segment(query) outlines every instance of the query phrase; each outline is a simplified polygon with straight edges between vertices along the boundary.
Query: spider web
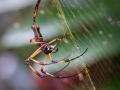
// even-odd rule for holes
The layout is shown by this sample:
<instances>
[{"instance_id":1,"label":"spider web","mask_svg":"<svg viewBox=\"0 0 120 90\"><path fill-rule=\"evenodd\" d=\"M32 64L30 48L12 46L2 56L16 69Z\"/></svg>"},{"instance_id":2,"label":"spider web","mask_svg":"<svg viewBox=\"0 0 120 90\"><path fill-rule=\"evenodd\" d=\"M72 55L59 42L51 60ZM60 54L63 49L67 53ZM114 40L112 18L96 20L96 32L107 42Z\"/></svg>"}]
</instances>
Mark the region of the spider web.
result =
<instances>
[{"instance_id":1,"label":"spider web","mask_svg":"<svg viewBox=\"0 0 120 90\"><path fill-rule=\"evenodd\" d=\"M81 90L79 89L86 90L114 90L114 89L118 90L120 81L119 77L120 75L120 48L119 50L120 44L119 36L120 32L120 21L119 17L120 15L119 10L119 6L120 1L119 0L116 2L112 0L42 0L39 6L39 10L36 19L37 25L40 25L40 30L43 37L46 42L50 41L57 37L62 39L61 45L58 41L52 44L56 44L59 49L57 53L51 53L54 60L60 60L66 57L69 59L75 58L76 56L80 55L88 48L87 52L83 55L81 57L77 58L71 62L66 68L56 75L67 76L75 74L83 69L82 73L75 77L69 79L67 84L71 85L75 90ZM30 28L32 22L32 18L34 7L37 1L38 0L32 0L34 5L24 9L19 8L19 11L13 11L9 13L3 14L1 16L2 20L1 29L2 33L0 33L0 44L2 53L8 51L14 53L19 57L21 62L25 65L24 60L30 56L35 50L39 48L38 46L30 44L29 40L34 37L33 32ZM56 63L58 64L46 65L44 70L53 73L54 73L62 69L68 63ZM45 53L41 53L33 58L37 60L43 62L43 58L45 57ZM29 62L39 73L41 68L40 64L36 69L36 63ZM46 84L42 82L44 85L39 84L39 86L47 86L47 84L52 84L54 87L54 83L51 83L55 79L51 78L50 83L45 80L42 80L47 82ZM22 74L21 75L18 69L15 75L19 78ZM77 78L75 84L71 79ZM49 57L46 63L51 63ZM19 68L24 72L26 72L24 68ZM16 9L17 5L11 5ZM5 71L4 67L0 70ZM30 72L37 77L32 71ZM56 82L64 81L63 79ZM60 82L58 86L62 85ZM67 85L64 89L66 90ZM28 0L28 5L30 1ZM4 76L8 74L3 74ZM3 63L6 65L6 62ZM19 4L21 7L23 6ZM31 77L31 75L27 75ZM60 88L59 90L61 90L61 86ZM6 59L6 54L5 57ZM21 67L21 63L20 64Z\"/></svg>"},{"instance_id":2,"label":"spider web","mask_svg":"<svg viewBox=\"0 0 120 90\"><path fill-rule=\"evenodd\" d=\"M86 27L85 25L80 22L80 19L83 19L83 21L87 22L88 25L90 23L83 17L85 16L82 16L80 12L80 8L83 8L80 4L81 1L77 0L58 0L60 1L56 0L53 0L59 13L60 17L61 20L62 18L62 24L61 24L64 36L63 34L63 38L64 42L65 42L69 44L70 44L69 42L73 41L72 42L73 46L70 48L74 48L72 49L73 51L71 52L75 52L75 55L74 56L80 53L81 46L82 48L85 48L86 45L84 44L79 45L81 44L78 42L82 41L77 32L78 31L81 33L81 30L75 30L74 29L75 27L79 27L77 28L79 29L80 25L84 28L85 32L85 33L89 33L89 31ZM84 67L87 77L86 75L86 79L83 78L84 81L88 89L89 90L96 90L96 89L92 81L87 69L86 65L82 59L79 64L79 60L75 60L74 63L75 61L74 65L75 63L75 67L80 65L81 62L83 64L80 66ZM76 14L77 12L78 14L78 15ZM75 69L77 69L79 71L76 67ZM77 18L80 17L79 19ZM83 31L82 33L84 34ZM67 48L68 49L71 47Z\"/></svg>"},{"instance_id":3,"label":"spider web","mask_svg":"<svg viewBox=\"0 0 120 90\"><path fill-rule=\"evenodd\" d=\"M119 29L119 21L117 20L115 21L111 13L110 13L106 3L102 1L96 0L98 1L92 0L54 0L50 1L50 10L48 9L46 9L46 12L48 12L48 14L54 17L54 20L50 21L58 27L58 28L54 30L57 32L59 32L59 34L55 33L51 33L57 36L52 37L51 35L52 38L58 37L62 38L62 44L57 43L57 47L59 47L59 49L58 53L54 54L53 55L54 59L60 60L61 58L65 58L62 56L66 56L70 54L72 55L68 58L73 58L81 54L88 48L88 50L82 57L75 59L77 60L72 61L70 65L69 66L73 71L73 68L75 72L74 73L78 72L82 69L79 68L83 68L84 69L83 78L84 83L87 88L87 90L97 90L96 84L93 80L95 75L91 75L88 68L90 65L96 62L100 59L104 57L105 58L109 58L109 56L118 52L118 50L120 43L118 43L116 46L115 42L119 42L118 37L119 35L117 34ZM81 80L81 75L78 75ZM45 8L44 4L42 7L44 7ZM113 30L114 28L115 32ZM115 46L114 47L114 48L111 47ZM91 72L94 73L94 71ZM42 31L42 26L41 29Z\"/></svg>"}]
</instances>

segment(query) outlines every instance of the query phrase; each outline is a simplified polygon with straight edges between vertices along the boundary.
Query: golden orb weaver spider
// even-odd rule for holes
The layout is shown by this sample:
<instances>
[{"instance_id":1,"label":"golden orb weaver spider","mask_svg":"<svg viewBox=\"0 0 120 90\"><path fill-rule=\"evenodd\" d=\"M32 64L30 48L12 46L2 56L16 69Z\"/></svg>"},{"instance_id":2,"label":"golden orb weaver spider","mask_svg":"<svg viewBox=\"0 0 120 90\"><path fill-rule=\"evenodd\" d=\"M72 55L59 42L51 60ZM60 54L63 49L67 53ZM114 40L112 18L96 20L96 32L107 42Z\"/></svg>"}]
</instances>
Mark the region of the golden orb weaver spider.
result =
<instances>
[{"instance_id":1,"label":"golden orb weaver spider","mask_svg":"<svg viewBox=\"0 0 120 90\"><path fill-rule=\"evenodd\" d=\"M62 76L54 75L57 73L61 71L65 68L67 67L70 62L71 61L75 60L75 59L80 57L81 56L86 52L88 48L80 55L76 57L71 59L66 59L71 55L69 55L65 58L61 60L57 61L54 61L50 53L56 53L58 50L58 48L56 48L56 45L51 45L52 43L56 41L60 41L61 43L61 39L60 38L56 38L49 42L44 41L41 33L40 32L40 28L37 24L36 26L36 17L39 5L41 1L42 0L38 0L36 5L35 8L33 16L33 23L31 27L34 33L34 38L30 39L30 43L38 45L40 47L25 61L26 63L33 72L37 75L42 78L49 76L54 77L52 78L57 78L61 79L64 78L68 78L79 74L80 72L81 74L81 71L73 75L67 76ZM63 62L68 62L68 64L63 68L57 72L53 74L52 74L46 71L44 71L44 66L47 65L59 63L65 63ZM46 75L44 76L42 75L33 68L29 63L29 61L31 61L40 65L41 65L41 72ZM33 58L40 53L43 52L46 54L44 58L43 62L40 62L34 59ZM48 56L49 56L51 63L46 63L46 60Z\"/></svg>"}]
</instances>

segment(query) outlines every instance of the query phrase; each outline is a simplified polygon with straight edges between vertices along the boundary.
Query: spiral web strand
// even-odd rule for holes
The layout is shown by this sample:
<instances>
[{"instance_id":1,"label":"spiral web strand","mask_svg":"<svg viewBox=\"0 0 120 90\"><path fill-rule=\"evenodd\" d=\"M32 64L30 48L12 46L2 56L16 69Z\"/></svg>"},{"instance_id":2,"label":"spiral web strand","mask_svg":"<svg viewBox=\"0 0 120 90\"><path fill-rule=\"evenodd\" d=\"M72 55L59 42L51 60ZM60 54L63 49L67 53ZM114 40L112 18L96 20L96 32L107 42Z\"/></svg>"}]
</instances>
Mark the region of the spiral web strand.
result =
<instances>
[{"instance_id":1,"label":"spiral web strand","mask_svg":"<svg viewBox=\"0 0 120 90\"><path fill-rule=\"evenodd\" d=\"M69 16L71 23L72 21L72 24L76 25L76 22L72 20L75 19L76 21L76 15L75 15L73 11L72 13L72 11L68 5L68 2L70 6L73 7L75 6L72 6L71 0L53 0L60 15L62 20L62 24L64 36L67 34L65 33L69 33L70 37L74 44L74 47L77 48L79 46L77 42L75 41L78 41L74 39L76 38L74 37L72 32L71 31L70 26L67 22L66 17L64 13L65 10L66 14ZM96 90L96 89L89 74L86 66L83 60L82 61L82 65L84 68L87 75L87 79L86 80L84 79L85 82L88 88L88 90ZM81 15L79 9L78 12L81 18L88 24L90 23ZM85 24L83 24L80 22L79 22L82 27L84 28L87 33L89 33L89 30L83 25ZM65 30L64 25L65 24L66 28L67 26L68 32L65 31ZM76 1L78 0L74 0L75 4L76 4L80 3ZM69 14L69 13L70 12L73 18L72 19L70 15ZM77 63L77 61L74 62L76 62L76 66L78 66ZM80 53L78 49L77 51L79 53ZM64 5L65 3L65 7ZM66 11L66 7L67 9ZM69 10L69 12L68 11L67 10Z\"/></svg>"}]
</instances>

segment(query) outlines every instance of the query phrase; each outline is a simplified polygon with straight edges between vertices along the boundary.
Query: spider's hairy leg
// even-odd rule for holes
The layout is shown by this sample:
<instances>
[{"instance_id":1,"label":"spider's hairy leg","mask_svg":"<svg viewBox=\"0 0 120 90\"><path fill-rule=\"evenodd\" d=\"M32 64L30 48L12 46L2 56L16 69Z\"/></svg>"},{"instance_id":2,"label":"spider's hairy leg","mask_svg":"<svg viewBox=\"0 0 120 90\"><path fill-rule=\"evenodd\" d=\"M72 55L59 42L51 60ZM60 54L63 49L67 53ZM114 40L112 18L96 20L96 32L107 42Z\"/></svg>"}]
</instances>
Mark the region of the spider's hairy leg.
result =
<instances>
[{"instance_id":1,"label":"spider's hairy leg","mask_svg":"<svg viewBox=\"0 0 120 90\"><path fill-rule=\"evenodd\" d=\"M50 57L51 62L53 62L53 63L57 61L54 61L51 54L49 54L49 59ZM66 62L64 61L69 62L69 61L64 60L60 60L60 62ZM58 61L58 63L59 63L59 62Z\"/></svg>"},{"instance_id":2,"label":"spider's hairy leg","mask_svg":"<svg viewBox=\"0 0 120 90\"><path fill-rule=\"evenodd\" d=\"M51 61L53 62L49 63L45 63L47 64L41 62L41 63L33 59L32 60L32 61L41 65L47 65L59 63L64 63L69 62L75 60L75 59L80 57L85 54L88 48L83 52L83 53L78 56L71 59L67 59L65 58L61 60L53 60L51 56ZM67 56L68 57L71 55Z\"/></svg>"},{"instance_id":3,"label":"spider's hairy leg","mask_svg":"<svg viewBox=\"0 0 120 90\"><path fill-rule=\"evenodd\" d=\"M25 61L26 63L33 72L40 77L43 78L43 76L34 69L28 62L34 57L42 51L41 48L38 48L29 58ZM39 61L39 63L40 63L40 62Z\"/></svg>"},{"instance_id":4,"label":"spider's hairy leg","mask_svg":"<svg viewBox=\"0 0 120 90\"><path fill-rule=\"evenodd\" d=\"M42 71L43 73L47 75L48 76L44 76L42 75L38 72L30 65L28 63L29 68L38 76L41 78L44 78L50 76L54 78L56 78L60 79L72 77L77 75L81 73L81 70L79 73L69 76L61 77L63 76L59 76L53 75L59 73L61 71L69 65L69 62L66 66L57 72L53 74L51 74L45 71Z\"/></svg>"},{"instance_id":5,"label":"spider's hairy leg","mask_svg":"<svg viewBox=\"0 0 120 90\"><path fill-rule=\"evenodd\" d=\"M48 56L48 54L46 54L45 58L44 56L44 61L42 62L46 63L46 60ZM41 68L42 71L44 69L44 65L42 65Z\"/></svg>"},{"instance_id":6,"label":"spider's hairy leg","mask_svg":"<svg viewBox=\"0 0 120 90\"><path fill-rule=\"evenodd\" d=\"M44 78L49 76L50 75L46 75L44 76L42 75L38 72L30 65L28 63L29 68L38 76L41 78ZM64 69L68 66L70 62L67 64L67 65L58 71L52 74L53 75L58 73ZM46 58L49 56L47 54L44 58L44 62L46 62ZM44 67L44 65L42 65L42 70ZM68 55L66 58L69 57Z\"/></svg>"},{"instance_id":7,"label":"spider's hairy leg","mask_svg":"<svg viewBox=\"0 0 120 90\"><path fill-rule=\"evenodd\" d=\"M88 49L87 47L86 50L80 55L74 58L70 59L70 61L75 60L75 59L80 57L86 53Z\"/></svg>"},{"instance_id":8,"label":"spider's hairy leg","mask_svg":"<svg viewBox=\"0 0 120 90\"><path fill-rule=\"evenodd\" d=\"M53 41L47 42L50 44L58 40L58 42L59 40L61 44L61 39L60 38L56 38L52 40Z\"/></svg>"},{"instance_id":9,"label":"spider's hairy leg","mask_svg":"<svg viewBox=\"0 0 120 90\"><path fill-rule=\"evenodd\" d=\"M70 63L69 61L67 64L67 65L58 71L52 74L56 74L65 69ZM64 58L64 59L68 58L71 54L68 55L68 56Z\"/></svg>"},{"instance_id":10,"label":"spider's hairy leg","mask_svg":"<svg viewBox=\"0 0 120 90\"><path fill-rule=\"evenodd\" d=\"M43 76L38 72L27 62L32 61L34 60L34 62L42 65L44 63L40 62L39 62L33 59L33 57L34 57L42 51L41 48L38 48L29 58L25 61L26 63L33 72L38 76L42 78L44 78L44 76ZM46 77L46 76L45 75L45 77Z\"/></svg>"},{"instance_id":11,"label":"spider's hairy leg","mask_svg":"<svg viewBox=\"0 0 120 90\"><path fill-rule=\"evenodd\" d=\"M60 72L66 68L69 64L71 62L68 62L67 65L58 71L52 74L54 74L54 75ZM43 77L49 77L47 76L49 75L45 76Z\"/></svg>"},{"instance_id":12,"label":"spider's hairy leg","mask_svg":"<svg viewBox=\"0 0 120 90\"><path fill-rule=\"evenodd\" d=\"M74 60L80 57L85 54L88 49L88 47L83 53L78 56L71 59L61 60L60 59L57 63L65 62L69 62Z\"/></svg>"},{"instance_id":13,"label":"spider's hairy leg","mask_svg":"<svg viewBox=\"0 0 120 90\"><path fill-rule=\"evenodd\" d=\"M47 73L49 72L44 71L44 65L42 65L41 70L42 73L52 77L58 77L53 74ZM44 61L42 62L46 63L46 60L48 56L48 54L44 57ZM50 58L51 58L51 57L50 56Z\"/></svg>"},{"instance_id":14,"label":"spider's hairy leg","mask_svg":"<svg viewBox=\"0 0 120 90\"><path fill-rule=\"evenodd\" d=\"M64 63L72 61L80 57L86 53L88 49L88 47L83 53L78 56L71 59L64 59L52 62L53 63L45 64L47 65L59 63Z\"/></svg>"},{"instance_id":15,"label":"spider's hairy leg","mask_svg":"<svg viewBox=\"0 0 120 90\"><path fill-rule=\"evenodd\" d=\"M75 74L68 76L59 76L54 74L48 73L50 72L45 71L42 69L41 68L41 72L45 74L54 78L62 79L67 78L69 78L77 75L81 73L82 71L82 70L79 72ZM61 72L64 68L60 70ZM57 71L57 73L58 73L58 72Z\"/></svg>"},{"instance_id":16,"label":"spider's hairy leg","mask_svg":"<svg viewBox=\"0 0 120 90\"><path fill-rule=\"evenodd\" d=\"M42 73L48 75L44 77L50 76L54 78L56 78L60 79L72 77L78 75L80 72L81 74L81 71L75 74L68 76L63 76L65 77L61 76L55 75L56 73L54 74L52 74L46 71L44 71L44 65L42 65L41 70ZM48 57L48 53L45 57L43 62L46 63L46 58ZM64 67L64 68L57 72L58 74L58 72L62 71L66 66L67 68L67 66L70 62Z\"/></svg>"},{"instance_id":17,"label":"spider's hairy leg","mask_svg":"<svg viewBox=\"0 0 120 90\"><path fill-rule=\"evenodd\" d=\"M42 78L44 78L41 74L34 69L30 64L28 64L29 68L38 76Z\"/></svg>"},{"instance_id":18,"label":"spider's hairy leg","mask_svg":"<svg viewBox=\"0 0 120 90\"><path fill-rule=\"evenodd\" d=\"M37 38L32 38L31 40L30 38L30 43L32 43L34 39L35 40Z\"/></svg>"},{"instance_id":19,"label":"spider's hairy leg","mask_svg":"<svg viewBox=\"0 0 120 90\"><path fill-rule=\"evenodd\" d=\"M30 64L27 62L32 61L33 61L33 58L40 53L41 53L42 49L41 51L41 47L37 49L29 58L25 61L28 66ZM44 63L36 61L34 62L38 63L42 65Z\"/></svg>"},{"instance_id":20,"label":"spider's hairy leg","mask_svg":"<svg viewBox=\"0 0 120 90\"><path fill-rule=\"evenodd\" d=\"M54 61L50 53L49 52L49 57L51 61L51 62L55 62Z\"/></svg>"},{"instance_id":21,"label":"spider's hairy leg","mask_svg":"<svg viewBox=\"0 0 120 90\"><path fill-rule=\"evenodd\" d=\"M44 44L46 42L42 42L42 41L40 42L32 41L37 39L36 38L32 38L31 40L30 38L30 43L35 44Z\"/></svg>"}]
</instances>

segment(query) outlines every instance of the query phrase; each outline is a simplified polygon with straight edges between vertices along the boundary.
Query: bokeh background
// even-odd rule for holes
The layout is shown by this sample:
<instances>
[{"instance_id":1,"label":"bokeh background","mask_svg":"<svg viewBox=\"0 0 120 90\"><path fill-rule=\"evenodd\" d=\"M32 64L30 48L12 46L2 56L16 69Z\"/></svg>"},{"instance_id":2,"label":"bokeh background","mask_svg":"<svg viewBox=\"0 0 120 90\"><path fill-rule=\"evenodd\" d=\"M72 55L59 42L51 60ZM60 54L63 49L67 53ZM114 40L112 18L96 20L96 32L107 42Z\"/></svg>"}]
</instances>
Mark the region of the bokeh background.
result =
<instances>
[{"instance_id":1,"label":"bokeh background","mask_svg":"<svg viewBox=\"0 0 120 90\"><path fill-rule=\"evenodd\" d=\"M60 60L71 54L68 58L73 58L81 54L88 48L88 51L81 57L70 63L69 66L58 74L59 75L65 76L74 74L82 70L82 73L74 77L65 79L56 79L48 77L43 79L36 76L28 67L25 63L25 61L38 47L38 46L30 44L29 40L34 37L33 32L31 28L33 11L37 0L0 0L0 90L120 90L120 39L120 11L119 13L120 5L120 0L42 0L39 9L37 16L37 24L40 25L40 30L43 36L44 40L49 41L57 37L62 38L62 43L56 42L58 48L59 48L58 52L53 55L54 60ZM64 67L66 63L53 65L45 66L45 70L50 71L48 72L54 73ZM35 60L42 61L44 57L44 52L35 57ZM40 71L40 66L33 63L31 63L36 70ZM47 61L49 62L49 58Z\"/></svg>"}]
</instances>

